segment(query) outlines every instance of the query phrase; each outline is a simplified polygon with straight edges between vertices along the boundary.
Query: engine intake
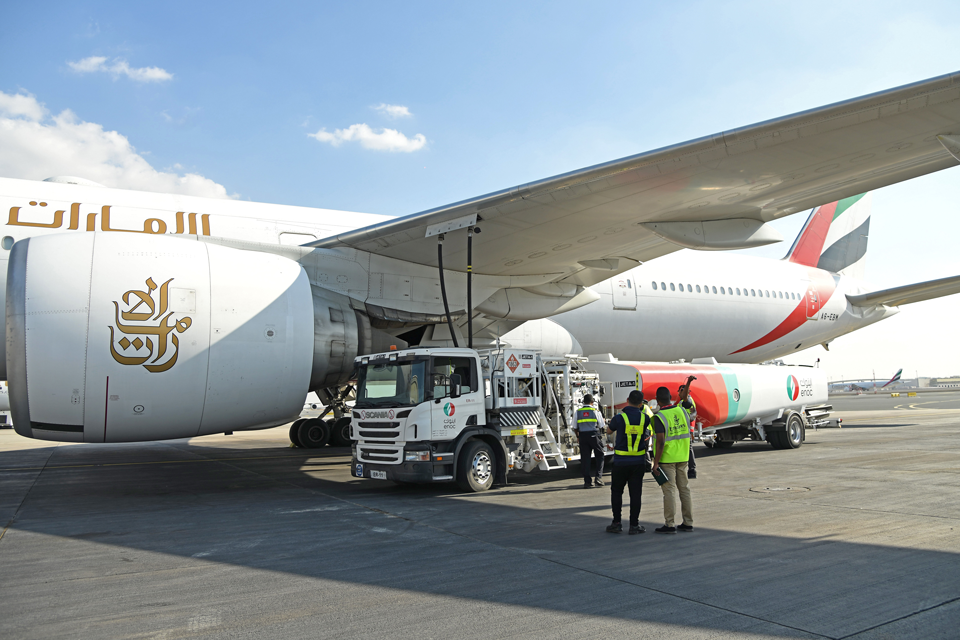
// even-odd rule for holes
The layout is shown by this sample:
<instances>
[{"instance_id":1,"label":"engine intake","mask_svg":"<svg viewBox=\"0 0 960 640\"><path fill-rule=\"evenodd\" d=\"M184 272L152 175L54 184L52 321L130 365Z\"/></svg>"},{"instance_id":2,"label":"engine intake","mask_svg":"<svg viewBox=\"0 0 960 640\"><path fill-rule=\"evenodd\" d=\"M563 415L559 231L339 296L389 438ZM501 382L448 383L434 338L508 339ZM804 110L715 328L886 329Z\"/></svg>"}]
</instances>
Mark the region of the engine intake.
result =
<instances>
[{"instance_id":1,"label":"engine intake","mask_svg":"<svg viewBox=\"0 0 960 640\"><path fill-rule=\"evenodd\" d=\"M314 299L306 273L298 263L282 257L183 239L147 235L84 233L36 237L16 243L10 253L6 305L6 353L11 405L16 431L26 437L81 442L122 442L189 437L238 429L265 428L286 422L299 414L312 377L330 378L324 367L343 369L333 358L318 368L314 363ZM332 344L317 347L332 353Z\"/></svg>"}]
</instances>

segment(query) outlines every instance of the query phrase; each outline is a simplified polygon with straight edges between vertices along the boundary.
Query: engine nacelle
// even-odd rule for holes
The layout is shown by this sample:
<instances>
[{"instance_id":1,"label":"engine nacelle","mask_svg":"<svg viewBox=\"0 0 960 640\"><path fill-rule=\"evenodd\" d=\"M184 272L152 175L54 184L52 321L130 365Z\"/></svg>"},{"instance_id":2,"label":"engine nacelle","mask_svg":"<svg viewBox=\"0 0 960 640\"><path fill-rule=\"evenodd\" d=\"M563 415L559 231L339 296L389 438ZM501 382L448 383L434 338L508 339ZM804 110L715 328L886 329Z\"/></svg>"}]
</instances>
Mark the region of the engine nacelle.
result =
<instances>
[{"instance_id":1,"label":"engine nacelle","mask_svg":"<svg viewBox=\"0 0 960 640\"><path fill-rule=\"evenodd\" d=\"M76 442L124 442L189 437L238 429L264 428L286 422L299 414L311 380L343 377L342 363L332 356L350 348L318 343L316 352L329 354L315 367L315 328L314 297L306 273L297 262L274 255L233 249L202 242L158 236L112 233L78 233L36 237L16 243L10 255L6 304L6 355L12 414L17 432L27 437ZM323 309L335 321L340 304L334 301Z\"/></svg>"}]
</instances>

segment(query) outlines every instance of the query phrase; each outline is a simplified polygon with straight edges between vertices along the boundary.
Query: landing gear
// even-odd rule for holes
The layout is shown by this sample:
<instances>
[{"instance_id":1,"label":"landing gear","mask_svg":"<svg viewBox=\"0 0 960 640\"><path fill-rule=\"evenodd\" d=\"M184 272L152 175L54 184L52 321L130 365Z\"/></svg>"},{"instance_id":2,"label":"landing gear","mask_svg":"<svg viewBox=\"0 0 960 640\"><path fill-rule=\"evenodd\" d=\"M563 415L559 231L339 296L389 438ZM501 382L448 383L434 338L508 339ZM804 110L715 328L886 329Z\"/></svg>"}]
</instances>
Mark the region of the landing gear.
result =
<instances>
[{"instance_id":1,"label":"landing gear","mask_svg":"<svg viewBox=\"0 0 960 640\"><path fill-rule=\"evenodd\" d=\"M333 422L331 445L337 447L350 446L351 442L350 434L351 424L351 419L348 415Z\"/></svg>"},{"instance_id":2,"label":"landing gear","mask_svg":"<svg viewBox=\"0 0 960 640\"><path fill-rule=\"evenodd\" d=\"M299 436L299 429L302 424L307 420L303 419L298 419L292 423L289 432L289 437L292 444L297 447L301 447L304 446L300 443Z\"/></svg>"},{"instance_id":3,"label":"landing gear","mask_svg":"<svg viewBox=\"0 0 960 640\"><path fill-rule=\"evenodd\" d=\"M329 442L331 435L330 425L318 418L312 418L304 421L300 426L298 432L298 438L302 447L307 448L319 448L323 447Z\"/></svg>"}]
</instances>

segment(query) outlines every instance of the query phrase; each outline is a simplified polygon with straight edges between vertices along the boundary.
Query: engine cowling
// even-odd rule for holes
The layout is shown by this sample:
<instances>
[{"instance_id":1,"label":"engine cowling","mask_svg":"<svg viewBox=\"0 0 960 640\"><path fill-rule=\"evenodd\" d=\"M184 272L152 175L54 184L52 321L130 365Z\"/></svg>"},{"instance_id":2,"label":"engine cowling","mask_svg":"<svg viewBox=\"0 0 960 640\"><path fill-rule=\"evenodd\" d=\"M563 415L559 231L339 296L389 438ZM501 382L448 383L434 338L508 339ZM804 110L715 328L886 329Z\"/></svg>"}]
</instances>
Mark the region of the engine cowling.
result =
<instances>
[{"instance_id":1,"label":"engine cowling","mask_svg":"<svg viewBox=\"0 0 960 640\"><path fill-rule=\"evenodd\" d=\"M189 437L229 430L267 428L297 417L312 380L342 380L343 359L352 358L359 346L357 325L337 327L338 310L345 320L354 312L333 294L318 296L326 321L313 311L318 300L301 265L291 260L270 254L239 250L191 240L148 235L85 233L36 237L16 243L11 251L7 279L6 320L7 373L15 428L22 435L41 439L82 442L121 442ZM340 330L342 347L323 337Z\"/></svg>"}]
</instances>

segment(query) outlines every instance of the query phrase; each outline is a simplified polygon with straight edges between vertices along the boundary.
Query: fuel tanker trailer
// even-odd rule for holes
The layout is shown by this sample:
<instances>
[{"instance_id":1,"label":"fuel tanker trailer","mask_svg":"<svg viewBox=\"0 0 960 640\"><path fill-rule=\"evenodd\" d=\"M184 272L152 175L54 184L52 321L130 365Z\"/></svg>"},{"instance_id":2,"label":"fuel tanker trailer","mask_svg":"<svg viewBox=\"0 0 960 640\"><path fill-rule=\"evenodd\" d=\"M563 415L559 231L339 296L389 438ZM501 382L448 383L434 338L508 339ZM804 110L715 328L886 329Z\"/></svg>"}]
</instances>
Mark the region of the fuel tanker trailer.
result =
<instances>
[{"instance_id":1,"label":"fuel tanker trailer","mask_svg":"<svg viewBox=\"0 0 960 640\"><path fill-rule=\"evenodd\" d=\"M678 389L691 375L696 378L689 391L696 406L695 436L709 446L728 448L738 441L747 439L768 442L776 449L795 449L803 444L806 428L826 425L832 406L828 405L827 377L824 371L816 367L787 365L778 362L756 365L740 364L720 365L713 358L697 359L691 362L657 363L620 361L608 355L590 357L585 366L599 374L604 391L603 402L605 412L609 417L624 408L629 391L640 388L652 407L656 406L656 389L662 386L669 388L673 398L677 398Z\"/></svg>"}]
</instances>

